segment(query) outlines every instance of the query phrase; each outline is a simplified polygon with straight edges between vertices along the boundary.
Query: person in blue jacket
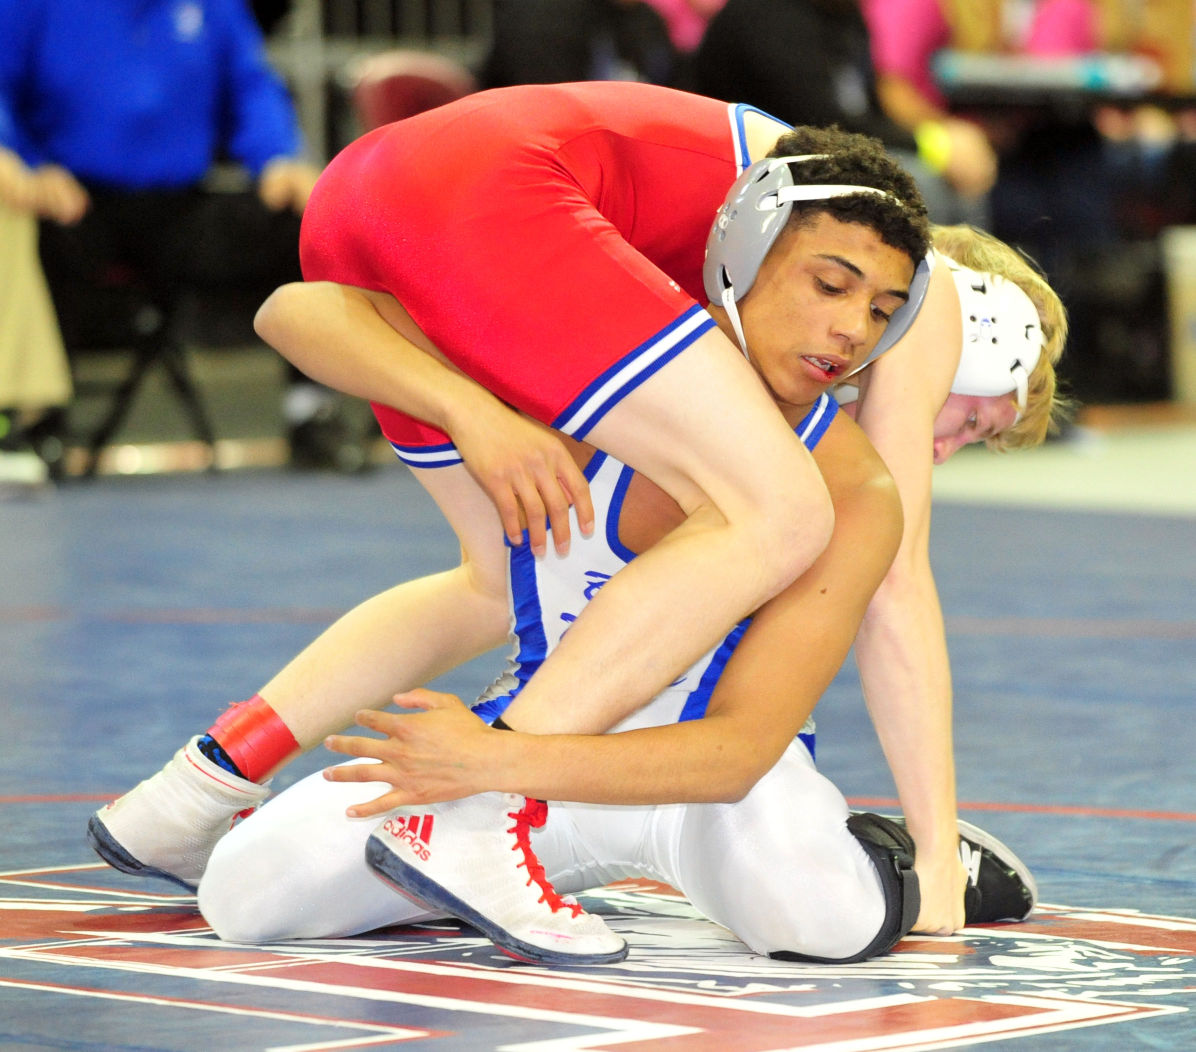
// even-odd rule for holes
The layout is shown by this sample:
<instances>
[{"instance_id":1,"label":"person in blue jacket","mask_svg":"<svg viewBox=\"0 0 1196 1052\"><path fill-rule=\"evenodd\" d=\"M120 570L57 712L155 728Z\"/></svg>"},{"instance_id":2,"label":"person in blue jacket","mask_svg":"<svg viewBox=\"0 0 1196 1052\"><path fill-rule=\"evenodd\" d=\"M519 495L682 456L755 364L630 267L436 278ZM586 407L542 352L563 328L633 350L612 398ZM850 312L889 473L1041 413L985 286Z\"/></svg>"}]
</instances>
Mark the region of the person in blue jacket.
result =
<instances>
[{"instance_id":1,"label":"person in blue jacket","mask_svg":"<svg viewBox=\"0 0 1196 1052\"><path fill-rule=\"evenodd\" d=\"M304 158L304 141L287 88L267 62L263 34L245 0L110 0L96 4L70 0L0 0L0 202L41 217L41 256L68 346L86 343L93 323L84 292L113 267L135 271L166 310L185 286L253 296L254 304L281 282L298 279L298 221L319 171ZM210 192L204 183L218 161L236 162L254 180L252 192ZM322 407L331 394L313 385L293 383L286 415L294 426Z\"/></svg>"}]
</instances>

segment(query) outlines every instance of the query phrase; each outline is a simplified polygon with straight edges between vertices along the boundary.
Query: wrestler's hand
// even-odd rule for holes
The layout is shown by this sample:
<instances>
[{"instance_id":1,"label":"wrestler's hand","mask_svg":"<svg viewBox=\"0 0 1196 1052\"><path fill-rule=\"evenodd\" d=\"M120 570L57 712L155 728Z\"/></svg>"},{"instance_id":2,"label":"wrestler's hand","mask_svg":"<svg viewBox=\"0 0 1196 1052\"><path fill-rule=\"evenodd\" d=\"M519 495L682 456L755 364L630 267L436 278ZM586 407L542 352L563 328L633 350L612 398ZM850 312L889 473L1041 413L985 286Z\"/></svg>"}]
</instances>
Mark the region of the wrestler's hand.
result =
<instances>
[{"instance_id":1,"label":"wrestler's hand","mask_svg":"<svg viewBox=\"0 0 1196 1052\"><path fill-rule=\"evenodd\" d=\"M521 544L524 522L534 554L545 554L547 529L551 528L555 548L562 556L568 552L571 535L569 508L575 508L579 527L587 537L594 528L594 512L587 481L559 436L544 425L519 414L498 402L492 412L473 415L468 422L454 429L452 437L466 465L498 509L505 534L513 545Z\"/></svg>"},{"instance_id":2,"label":"wrestler's hand","mask_svg":"<svg viewBox=\"0 0 1196 1052\"><path fill-rule=\"evenodd\" d=\"M365 709L356 715L358 726L387 735L383 739L352 735L332 735L325 740L324 746L337 753L381 762L334 766L322 772L327 780L341 782L387 782L394 788L368 802L346 809L349 818L371 817L401 806L430 803L455 799L491 789L491 744L505 732L490 728L454 696L422 689L394 697L398 706L424 711L406 715Z\"/></svg>"},{"instance_id":3,"label":"wrestler's hand","mask_svg":"<svg viewBox=\"0 0 1196 1052\"><path fill-rule=\"evenodd\" d=\"M947 936L964 927L964 898L967 876L957 850L951 850L949 846L945 850L937 852L918 850L914 868L919 880L921 904L918 918L913 931L922 934Z\"/></svg>"}]
</instances>

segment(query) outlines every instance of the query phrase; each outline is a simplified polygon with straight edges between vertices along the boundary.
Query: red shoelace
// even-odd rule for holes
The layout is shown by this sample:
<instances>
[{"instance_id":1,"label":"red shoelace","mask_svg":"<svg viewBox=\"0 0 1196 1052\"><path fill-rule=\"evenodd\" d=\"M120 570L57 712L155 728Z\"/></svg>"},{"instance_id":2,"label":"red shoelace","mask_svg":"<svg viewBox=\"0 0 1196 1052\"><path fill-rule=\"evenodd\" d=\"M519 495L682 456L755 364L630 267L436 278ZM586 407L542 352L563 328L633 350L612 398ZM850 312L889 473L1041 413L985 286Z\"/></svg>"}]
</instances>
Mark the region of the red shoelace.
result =
<instances>
[{"instance_id":1,"label":"red shoelace","mask_svg":"<svg viewBox=\"0 0 1196 1052\"><path fill-rule=\"evenodd\" d=\"M548 880L542 865L530 844L529 829L542 827L547 819L547 805L545 801L526 798L524 806L520 811L507 813L516 823L507 831L515 834L516 841L511 850L521 850L523 858L516 866L526 868L528 875L528 885L537 884L541 891L540 901L546 903L554 912L560 909L569 909L575 918L583 911L580 904L566 901L559 895Z\"/></svg>"}]
</instances>

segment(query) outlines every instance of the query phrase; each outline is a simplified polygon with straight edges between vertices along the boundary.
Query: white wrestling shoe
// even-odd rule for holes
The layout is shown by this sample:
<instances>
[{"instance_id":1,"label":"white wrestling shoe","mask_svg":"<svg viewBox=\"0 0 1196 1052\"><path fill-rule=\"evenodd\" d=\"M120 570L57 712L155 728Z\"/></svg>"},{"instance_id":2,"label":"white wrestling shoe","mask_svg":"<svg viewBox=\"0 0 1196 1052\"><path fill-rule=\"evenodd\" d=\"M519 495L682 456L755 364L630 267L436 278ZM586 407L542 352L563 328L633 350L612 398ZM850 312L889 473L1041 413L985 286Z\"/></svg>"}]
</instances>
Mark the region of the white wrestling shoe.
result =
<instances>
[{"instance_id":1,"label":"white wrestling shoe","mask_svg":"<svg viewBox=\"0 0 1196 1052\"><path fill-rule=\"evenodd\" d=\"M162 770L92 815L87 830L88 841L104 861L120 871L134 875L161 877L195 891L217 842L229 831L238 815L259 805L269 794L268 788L227 772L198 750L198 736L177 752Z\"/></svg>"},{"instance_id":2,"label":"white wrestling shoe","mask_svg":"<svg viewBox=\"0 0 1196 1052\"><path fill-rule=\"evenodd\" d=\"M551 886L529 842L529 830L543 825L547 815L546 804L517 795L492 792L420 808L406 808L383 821L367 840L366 859L370 866L397 890L432 910L448 913L477 928L502 951L524 962L553 965L592 965L622 961L628 953L627 943L609 930L601 918L585 913L575 901L560 897Z\"/></svg>"}]
</instances>

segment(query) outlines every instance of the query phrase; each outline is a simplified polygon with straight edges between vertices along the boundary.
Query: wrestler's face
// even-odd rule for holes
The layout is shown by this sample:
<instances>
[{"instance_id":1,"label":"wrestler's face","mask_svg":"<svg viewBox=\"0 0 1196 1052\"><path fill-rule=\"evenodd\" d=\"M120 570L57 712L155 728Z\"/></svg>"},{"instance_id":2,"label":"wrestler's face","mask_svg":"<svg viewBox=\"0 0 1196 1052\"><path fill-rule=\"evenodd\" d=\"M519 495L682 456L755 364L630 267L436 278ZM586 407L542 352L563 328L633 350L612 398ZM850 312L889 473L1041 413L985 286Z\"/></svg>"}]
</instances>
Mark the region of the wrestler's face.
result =
<instances>
[{"instance_id":1,"label":"wrestler's face","mask_svg":"<svg viewBox=\"0 0 1196 1052\"><path fill-rule=\"evenodd\" d=\"M778 239L762 265L753 285L739 306L751 362L782 409L805 407L862 362L885 331L890 315L906 301L915 266L908 254L884 243L869 225L842 222L822 212L805 225L790 225Z\"/></svg>"},{"instance_id":2,"label":"wrestler's face","mask_svg":"<svg viewBox=\"0 0 1196 1052\"><path fill-rule=\"evenodd\" d=\"M1013 426L1017 418L1017 407L1011 394L984 397L956 394L950 394L935 420L933 448L935 464L945 463L959 448L969 444L986 440Z\"/></svg>"}]
</instances>

